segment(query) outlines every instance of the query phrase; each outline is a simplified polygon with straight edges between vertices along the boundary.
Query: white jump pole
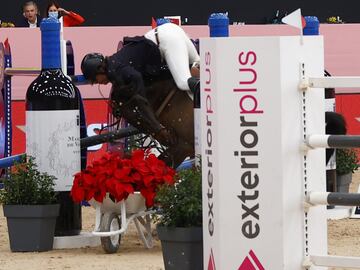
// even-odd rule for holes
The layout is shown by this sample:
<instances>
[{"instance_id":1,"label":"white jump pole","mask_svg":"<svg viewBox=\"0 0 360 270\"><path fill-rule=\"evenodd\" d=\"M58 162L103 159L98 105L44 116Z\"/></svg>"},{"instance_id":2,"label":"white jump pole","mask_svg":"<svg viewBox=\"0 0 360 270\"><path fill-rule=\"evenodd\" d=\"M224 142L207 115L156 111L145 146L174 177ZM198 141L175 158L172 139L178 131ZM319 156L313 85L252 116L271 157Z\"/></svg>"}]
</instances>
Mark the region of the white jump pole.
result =
<instances>
[{"instance_id":1,"label":"white jump pole","mask_svg":"<svg viewBox=\"0 0 360 270\"><path fill-rule=\"evenodd\" d=\"M350 193L328 192L320 192L314 191L309 193L306 199L308 203L312 204L313 205L331 205L356 206L360 206L360 194L358 193Z\"/></svg>"},{"instance_id":2,"label":"white jump pole","mask_svg":"<svg viewBox=\"0 0 360 270\"><path fill-rule=\"evenodd\" d=\"M360 147L360 136L356 135L324 135L314 134L316 135L311 135L306 137L306 143L309 147L314 148L322 147L323 148L353 148Z\"/></svg>"},{"instance_id":3,"label":"white jump pole","mask_svg":"<svg viewBox=\"0 0 360 270\"><path fill-rule=\"evenodd\" d=\"M305 77L323 77L324 64L323 41L322 36L303 36L303 43L298 37L255 37L203 38L200 43L201 65L201 125L203 189L204 253L204 268L209 269L252 269L301 270L312 254L327 256L327 226L325 206L310 207L305 211L304 202L309 191L325 191L325 149L305 151L303 146L308 134L324 134L325 129L324 108L324 91L299 91L299 85ZM321 266L311 265L312 269L327 269Z\"/></svg>"},{"instance_id":4,"label":"white jump pole","mask_svg":"<svg viewBox=\"0 0 360 270\"><path fill-rule=\"evenodd\" d=\"M357 87L357 89L360 85L360 77L358 76L333 76L331 77L313 78L309 78L306 80L308 84L306 85L309 87L313 87L332 88L340 87L343 88L353 88Z\"/></svg>"}]
</instances>

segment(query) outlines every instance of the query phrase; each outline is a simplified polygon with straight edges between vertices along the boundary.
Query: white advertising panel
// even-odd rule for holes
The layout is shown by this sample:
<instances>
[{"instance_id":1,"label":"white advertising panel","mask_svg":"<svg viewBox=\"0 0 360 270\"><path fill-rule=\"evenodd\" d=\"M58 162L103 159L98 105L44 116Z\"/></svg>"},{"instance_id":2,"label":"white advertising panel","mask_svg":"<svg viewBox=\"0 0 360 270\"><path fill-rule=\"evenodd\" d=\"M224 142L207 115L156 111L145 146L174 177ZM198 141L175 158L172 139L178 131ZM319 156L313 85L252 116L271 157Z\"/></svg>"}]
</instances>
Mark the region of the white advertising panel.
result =
<instances>
[{"instance_id":1,"label":"white advertising panel","mask_svg":"<svg viewBox=\"0 0 360 270\"><path fill-rule=\"evenodd\" d=\"M304 188L304 159L300 151L303 139L302 110L304 106L324 108L322 90L314 93L315 102L307 102L299 90L301 63L312 65L308 75L319 76L323 73L323 46L321 37L305 38L302 44L300 37L235 37L233 38L205 38L200 40L201 68L201 126L203 190L204 269L231 270L272 269L301 269L304 252L304 212L302 208L305 193ZM324 114L307 123L311 132L324 133ZM318 248L315 244L314 250L318 255L326 252L326 228L324 232L320 232L318 241L325 246ZM321 183L311 187L322 188L325 184L325 172L318 175L312 172L311 166L306 165L307 174L318 178ZM313 151L310 158L324 163L324 149ZM319 214L319 224L323 225L326 220L325 215ZM310 222L313 227L305 229L311 232L319 227Z\"/></svg>"}]
</instances>

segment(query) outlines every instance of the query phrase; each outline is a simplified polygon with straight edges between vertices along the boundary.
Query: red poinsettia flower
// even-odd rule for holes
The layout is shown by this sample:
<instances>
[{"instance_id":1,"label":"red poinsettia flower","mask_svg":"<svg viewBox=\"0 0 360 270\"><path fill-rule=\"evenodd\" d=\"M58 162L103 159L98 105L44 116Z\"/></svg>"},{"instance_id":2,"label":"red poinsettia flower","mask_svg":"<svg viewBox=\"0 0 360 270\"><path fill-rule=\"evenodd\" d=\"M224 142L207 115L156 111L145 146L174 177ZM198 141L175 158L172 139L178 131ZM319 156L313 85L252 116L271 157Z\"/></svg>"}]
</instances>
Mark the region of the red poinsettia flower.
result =
<instances>
[{"instance_id":1,"label":"red poinsettia flower","mask_svg":"<svg viewBox=\"0 0 360 270\"><path fill-rule=\"evenodd\" d=\"M164 183L173 184L174 180L175 170L169 167L162 161L148 151L140 150L134 150L130 158L121 158L119 154L113 153L106 153L99 159L94 162L81 172L75 174L71 194L74 201L77 202L94 199L101 203L105 198L107 193L118 202L128 198L129 194L133 194L135 191L139 191L144 196L147 208L153 206L157 188Z\"/></svg>"},{"instance_id":2,"label":"red poinsettia flower","mask_svg":"<svg viewBox=\"0 0 360 270\"><path fill-rule=\"evenodd\" d=\"M154 204L154 199L156 195L155 191L153 189L149 189L143 188L145 189L141 189L140 192L145 199L145 203L148 207L150 205L153 206Z\"/></svg>"}]
</instances>

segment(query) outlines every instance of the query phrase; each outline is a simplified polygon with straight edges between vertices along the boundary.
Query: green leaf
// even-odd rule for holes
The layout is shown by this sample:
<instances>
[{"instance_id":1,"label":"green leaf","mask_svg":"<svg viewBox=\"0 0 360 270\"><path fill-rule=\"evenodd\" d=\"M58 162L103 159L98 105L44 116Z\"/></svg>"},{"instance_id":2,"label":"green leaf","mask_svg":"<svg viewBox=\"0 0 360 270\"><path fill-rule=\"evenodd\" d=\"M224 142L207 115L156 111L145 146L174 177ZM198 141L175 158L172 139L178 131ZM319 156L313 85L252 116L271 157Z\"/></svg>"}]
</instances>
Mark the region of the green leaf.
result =
<instances>
[{"instance_id":1,"label":"green leaf","mask_svg":"<svg viewBox=\"0 0 360 270\"><path fill-rule=\"evenodd\" d=\"M176 227L185 227L202 226L202 195L201 172L201 167L192 167L194 168L182 170L176 174L176 185L164 185L158 191L155 199L161 210L161 214L155 217L155 219L160 225Z\"/></svg>"},{"instance_id":2,"label":"green leaf","mask_svg":"<svg viewBox=\"0 0 360 270\"><path fill-rule=\"evenodd\" d=\"M51 204L56 202L54 187L56 178L45 173L40 173L38 170L33 157L28 157L27 162L15 164L7 178L3 179L4 189L0 191L0 203L8 205L28 205Z\"/></svg>"},{"instance_id":3,"label":"green leaf","mask_svg":"<svg viewBox=\"0 0 360 270\"><path fill-rule=\"evenodd\" d=\"M343 174L354 173L358 168L358 163L359 161L357 157L357 154L354 149L337 149L336 152L336 170L338 174Z\"/></svg>"}]
</instances>

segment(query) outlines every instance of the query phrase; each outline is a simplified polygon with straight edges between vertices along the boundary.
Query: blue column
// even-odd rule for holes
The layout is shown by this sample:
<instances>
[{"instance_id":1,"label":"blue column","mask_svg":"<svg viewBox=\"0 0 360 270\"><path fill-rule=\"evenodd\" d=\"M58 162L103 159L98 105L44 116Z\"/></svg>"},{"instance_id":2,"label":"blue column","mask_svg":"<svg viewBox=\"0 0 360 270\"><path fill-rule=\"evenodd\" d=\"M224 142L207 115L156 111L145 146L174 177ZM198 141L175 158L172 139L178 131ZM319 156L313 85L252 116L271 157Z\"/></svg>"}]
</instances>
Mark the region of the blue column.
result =
<instances>
[{"instance_id":1,"label":"blue column","mask_svg":"<svg viewBox=\"0 0 360 270\"><path fill-rule=\"evenodd\" d=\"M42 69L57 69L61 68L60 42L60 23L57 19L51 18L46 18L42 20L40 25L41 33L42 57Z\"/></svg>"},{"instance_id":2,"label":"blue column","mask_svg":"<svg viewBox=\"0 0 360 270\"><path fill-rule=\"evenodd\" d=\"M319 28L320 24L318 18L315 16L305 16L306 25L304 29L303 30L303 35L319 35Z\"/></svg>"},{"instance_id":3,"label":"blue column","mask_svg":"<svg viewBox=\"0 0 360 270\"><path fill-rule=\"evenodd\" d=\"M211 14L208 20L208 24L210 29L210 37L228 37L229 35L229 19L227 15L228 14L220 13L215 13Z\"/></svg>"}]
</instances>

